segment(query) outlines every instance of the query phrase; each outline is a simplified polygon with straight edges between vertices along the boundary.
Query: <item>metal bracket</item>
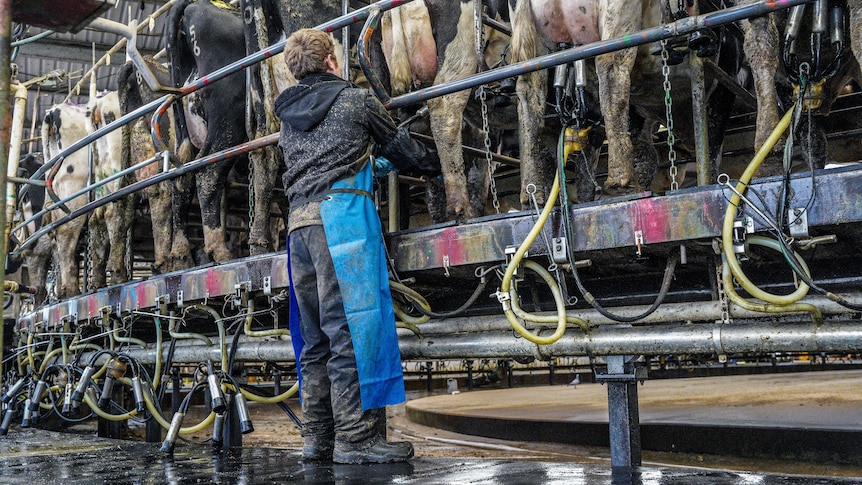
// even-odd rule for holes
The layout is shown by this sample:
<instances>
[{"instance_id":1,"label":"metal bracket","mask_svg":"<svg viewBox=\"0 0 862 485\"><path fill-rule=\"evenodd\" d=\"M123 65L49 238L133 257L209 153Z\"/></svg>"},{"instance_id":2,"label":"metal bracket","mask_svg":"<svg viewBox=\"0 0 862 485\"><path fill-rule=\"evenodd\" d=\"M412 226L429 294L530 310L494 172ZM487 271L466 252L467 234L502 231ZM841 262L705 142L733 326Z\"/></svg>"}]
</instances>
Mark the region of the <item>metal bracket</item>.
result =
<instances>
[{"instance_id":1,"label":"metal bracket","mask_svg":"<svg viewBox=\"0 0 862 485\"><path fill-rule=\"evenodd\" d=\"M807 210L804 208L793 208L787 215L788 220L787 222L790 235L795 238L805 238L809 237L809 227L807 217Z\"/></svg>"},{"instance_id":2,"label":"metal bracket","mask_svg":"<svg viewBox=\"0 0 862 485\"><path fill-rule=\"evenodd\" d=\"M263 294L269 297L272 293L271 278L271 276L264 276L263 279L262 283L263 287Z\"/></svg>"},{"instance_id":3,"label":"metal bracket","mask_svg":"<svg viewBox=\"0 0 862 485\"><path fill-rule=\"evenodd\" d=\"M157 308L156 310L159 314L164 315L168 314L167 310L167 306L170 301L170 294L164 294L156 297L155 302Z\"/></svg>"},{"instance_id":4,"label":"metal bracket","mask_svg":"<svg viewBox=\"0 0 862 485\"><path fill-rule=\"evenodd\" d=\"M251 281L243 281L235 285L236 296L240 299L241 305L244 308L248 306L248 296L251 291L252 287Z\"/></svg>"},{"instance_id":5,"label":"metal bracket","mask_svg":"<svg viewBox=\"0 0 862 485\"><path fill-rule=\"evenodd\" d=\"M561 237L559 238L552 238L551 243L551 253L553 262L559 264L568 263L568 246L566 238Z\"/></svg>"},{"instance_id":6,"label":"metal bracket","mask_svg":"<svg viewBox=\"0 0 862 485\"><path fill-rule=\"evenodd\" d=\"M746 235L754 233L754 223L752 218L748 216L743 217L735 220L733 224L733 231L732 236L734 253L738 255L744 255L747 251Z\"/></svg>"},{"instance_id":7,"label":"metal bracket","mask_svg":"<svg viewBox=\"0 0 862 485\"><path fill-rule=\"evenodd\" d=\"M596 382L606 383L607 382L642 382L648 379L648 371L646 367L642 366L634 366L634 373L603 373L595 372L595 378Z\"/></svg>"},{"instance_id":8,"label":"metal bracket","mask_svg":"<svg viewBox=\"0 0 862 485\"><path fill-rule=\"evenodd\" d=\"M184 306L184 294L183 290L178 290L176 296L177 306L181 308L182 307Z\"/></svg>"},{"instance_id":9,"label":"metal bracket","mask_svg":"<svg viewBox=\"0 0 862 485\"><path fill-rule=\"evenodd\" d=\"M514 246L507 246L504 251L507 267L513 259L515 254L517 253L518 247ZM521 272L519 267L514 269L513 276L520 277ZM529 256L527 252L525 252L522 258L526 258Z\"/></svg>"},{"instance_id":10,"label":"metal bracket","mask_svg":"<svg viewBox=\"0 0 862 485\"><path fill-rule=\"evenodd\" d=\"M446 277L450 277L450 271L449 273L450 263L450 258L448 254L444 255L442 260L442 264L444 271Z\"/></svg>"}]
</instances>

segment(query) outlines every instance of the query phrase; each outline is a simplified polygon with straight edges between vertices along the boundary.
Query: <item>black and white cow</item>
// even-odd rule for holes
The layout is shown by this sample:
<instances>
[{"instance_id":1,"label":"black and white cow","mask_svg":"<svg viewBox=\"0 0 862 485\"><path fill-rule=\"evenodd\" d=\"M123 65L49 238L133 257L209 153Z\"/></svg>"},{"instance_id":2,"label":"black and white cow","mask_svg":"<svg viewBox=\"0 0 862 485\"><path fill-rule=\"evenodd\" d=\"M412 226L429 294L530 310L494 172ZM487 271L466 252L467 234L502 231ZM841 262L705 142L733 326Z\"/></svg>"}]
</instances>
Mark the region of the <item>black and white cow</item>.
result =
<instances>
[{"instance_id":1,"label":"black and white cow","mask_svg":"<svg viewBox=\"0 0 862 485\"><path fill-rule=\"evenodd\" d=\"M194 185L193 174L185 174L174 180L165 181L149 186L146 191L152 225L154 248L154 260L153 270L156 275L182 269L188 266L174 267L171 251L174 244L174 228L180 225L179 221L173 223L172 194L175 190L189 192ZM121 113L126 114L161 97L162 93L154 92L139 77L132 62L126 62L119 70L117 80ZM124 166L132 166L155 155L155 147L150 134L149 117L143 116L123 128L122 157ZM167 68L149 57L144 57L145 62L160 84L171 85L170 73ZM176 150L172 127L173 117L171 112L160 120L162 124L160 132L168 137L167 144L174 151ZM136 174L136 179L141 181L156 175L160 170L160 163L155 163L139 170Z\"/></svg>"},{"instance_id":2,"label":"black and white cow","mask_svg":"<svg viewBox=\"0 0 862 485\"><path fill-rule=\"evenodd\" d=\"M80 217L59 227L50 233L53 259L57 268L56 283L56 296L61 299L80 294L80 259L77 252L78 242L88 218ZM87 106L67 102L53 106L46 111L41 127L42 133L43 157L49 160L55 157L66 147L70 146L87 135ZM53 189L56 195L62 199L79 191L87 185L88 175L88 153L86 147L68 155L53 181ZM68 209L74 211L87 203L87 196L84 194L73 199L65 204ZM43 225L47 223L60 208L56 208L43 217Z\"/></svg>"},{"instance_id":3,"label":"black and white cow","mask_svg":"<svg viewBox=\"0 0 862 485\"><path fill-rule=\"evenodd\" d=\"M499 60L508 40L506 36L486 26L481 33L484 39L481 56L477 51L474 2L469 0L428 0L411 2L385 13L381 21L380 34L373 37L369 56L381 82L393 97L417 88L440 84L463 78L487 68ZM429 124L441 162L443 181L432 180L427 182L427 201L432 221L436 223L451 220L463 221L483 215L488 195L491 175L485 159L465 159L462 145L467 141L474 146L481 146L484 136L481 109L475 101L472 89L428 100ZM505 111L493 109L489 118L491 136L502 130L515 129L517 122L513 109ZM446 198L442 208L437 201ZM445 195L441 197L440 188Z\"/></svg>"},{"instance_id":4,"label":"black and white cow","mask_svg":"<svg viewBox=\"0 0 862 485\"><path fill-rule=\"evenodd\" d=\"M646 45L638 48L630 48L599 56L595 60L598 83L598 95L607 142L608 160L608 175L603 187L610 193L630 193L648 188L658 160L653 154L639 153L639 146L652 150L651 134L655 123L664 122L666 111L661 58L651 52L652 46ZM513 62L531 59L561 44L580 45L622 36L672 20L663 16L667 2L658 0L627 2L616 0L589 1L535 0L510 2L513 35L511 49ZM549 190L553 171L540 154L541 145L538 139L543 123L547 73L541 71L519 77L517 84L519 117L521 121L522 205L529 199L524 188L529 184L535 184L542 201ZM669 67L669 80L672 87L673 111L677 148L693 149L694 140L691 110L692 103L689 62ZM725 105L711 112L710 127L711 147L719 147L728 112L727 105L732 104L733 94L713 81L707 80L707 95L712 103ZM733 51L727 58L731 65L727 70L738 70L738 55ZM644 121L640 129L633 130L632 110ZM711 155L716 156L721 153L717 148ZM730 47L733 39L726 35Z\"/></svg>"},{"instance_id":5,"label":"black and white cow","mask_svg":"<svg viewBox=\"0 0 862 485\"><path fill-rule=\"evenodd\" d=\"M243 22L239 12L222 3L216 4L207 0L181 0L172 7L167 20L168 55L173 85L179 87L245 56L245 43L243 35ZM196 159L245 142L247 138L245 125L246 95L246 74L239 71L210 86L204 87L189 98L186 109L177 109L177 139L180 143L179 160L184 163L193 157L181 147L187 147L188 140L197 148ZM226 160L208 165L195 173L195 184L203 222L204 250L208 257L217 262L229 261L233 256L228 247L223 209L226 181L235 160ZM192 195L191 191L178 189L174 191L172 208L174 212L173 241L171 254L174 269L192 266L191 249L186 236L186 228Z\"/></svg>"},{"instance_id":6,"label":"black and white cow","mask_svg":"<svg viewBox=\"0 0 862 485\"><path fill-rule=\"evenodd\" d=\"M89 281L89 288L101 288L106 286L110 275L110 283L115 284L126 282L131 278L130 267L125 263L130 241L129 233L133 223L136 197L129 195L93 210L88 219L89 256L93 265ZM129 167L128 160L122 157L122 131L116 130L95 140L92 145L93 161L93 180L100 181ZM121 117L118 92L106 92L91 99L87 106L86 128L88 135ZM131 177L123 177L108 183L95 191L95 197L99 198L115 192L131 183Z\"/></svg>"}]
</instances>

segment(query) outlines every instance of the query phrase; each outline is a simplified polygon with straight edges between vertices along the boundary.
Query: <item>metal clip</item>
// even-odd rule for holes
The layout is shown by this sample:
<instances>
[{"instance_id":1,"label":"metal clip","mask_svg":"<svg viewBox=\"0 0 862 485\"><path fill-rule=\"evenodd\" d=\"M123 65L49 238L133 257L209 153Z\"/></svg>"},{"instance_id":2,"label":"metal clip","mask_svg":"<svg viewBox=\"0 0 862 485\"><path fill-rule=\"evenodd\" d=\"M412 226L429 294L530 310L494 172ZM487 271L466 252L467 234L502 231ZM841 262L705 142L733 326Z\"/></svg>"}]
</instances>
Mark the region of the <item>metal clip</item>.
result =
<instances>
[{"instance_id":1,"label":"metal clip","mask_svg":"<svg viewBox=\"0 0 862 485\"><path fill-rule=\"evenodd\" d=\"M805 238L809 237L809 229L807 217L807 210L804 208L793 208L787 215L788 219L787 224L791 237L798 238Z\"/></svg>"},{"instance_id":2,"label":"metal clip","mask_svg":"<svg viewBox=\"0 0 862 485\"><path fill-rule=\"evenodd\" d=\"M166 315L168 314L167 310L167 306L170 301L170 297L167 293L159 296L155 298L155 303L157 307L157 312L162 315Z\"/></svg>"},{"instance_id":3,"label":"metal clip","mask_svg":"<svg viewBox=\"0 0 862 485\"><path fill-rule=\"evenodd\" d=\"M499 290L491 295L497 298L498 302L501 303L503 311L505 312L509 311L510 307L509 301L511 300L511 295L507 292L501 292Z\"/></svg>"},{"instance_id":4,"label":"metal clip","mask_svg":"<svg viewBox=\"0 0 862 485\"><path fill-rule=\"evenodd\" d=\"M634 233L636 248L637 246L636 253L638 257L642 257L642 247L644 243L644 236L642 230L638 230Z\"/></svg>"},{"instance_id":5,"label":"metal clip","mask_svg":"<svg viewBox=\"0 0 862 485\"><path fill-rule=\"evenodd\" d=\"M450 260L449 255L444 255L443 258L442 262L444 270L444 273L446 277L450 277L450 271L449 273L450 264Z\"/></svg>"},{"instance_id":6,"label":"metal clip","mask_svg":"<svg viewBox=\"0 0 862 485\"><path fill-rule=\"evenodd\" d=\"M244 281L235 285L236 296L240 301L243 308L248 307L248 296L251 291L252 286L251 281Z\"/></svg>"},{"instance_id":7,"label":"metal clip","mask_svg":"<svg viewBox=\"0 0 862 485\"><path fill-rule=\"evenodd\" d=\"M272 276L265 276L262 281L263 287L263 294L267 296L269 296L272 294L271 277Z\"/></svg>"}]
</instances>

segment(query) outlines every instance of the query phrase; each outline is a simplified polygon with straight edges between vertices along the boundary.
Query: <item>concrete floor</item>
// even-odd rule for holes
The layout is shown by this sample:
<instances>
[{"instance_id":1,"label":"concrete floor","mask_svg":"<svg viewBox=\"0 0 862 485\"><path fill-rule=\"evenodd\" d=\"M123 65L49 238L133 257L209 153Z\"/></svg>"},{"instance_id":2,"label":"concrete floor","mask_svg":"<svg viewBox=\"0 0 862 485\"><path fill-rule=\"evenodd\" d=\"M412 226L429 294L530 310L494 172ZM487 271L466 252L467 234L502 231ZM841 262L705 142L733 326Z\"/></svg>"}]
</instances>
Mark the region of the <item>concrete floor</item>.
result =
<instances>
[{"instance_id":1,"label":"concrete floor","mask_svg":"<svg viewBox=\"0 0 862 485\"><path fill-rule=\"evenodd\" d=\"M862 452L858 445L862 440L862 370L660 380L648 380L638 387L642 448L648 451L702 453L764 459L776 458L856 466L862 474ZM600 384L579 384L575 386L549 386L472 392L435 396L412 401L407 404L407 415L411 420L428 426L468 434L509 440L548 441L584 446L609 446L607 387Z\"/></svg>"},{"instance_id":2,"label":"concrete floor","mask_svg":"<svg viewBox=\"0 0 862 485\"><path fill-rule=\"evenodd\" d=\"M417 457L405 464L356 466L302 463L296 442L281 441L267 446L249 439L245 448L215 452L207 445L179 442L172 457L160 453L158 444L94 438L93 433L60 433L14 427L0 442L0 484L90 484L94 483L129 484L227 483L232 484L280 483L345 484L687 484L862 484L862 460L841 466L795 460L747 461L720 461L704 454L649 452L646 447L651 430L673 429L673 435L665 435L666 443L709 443L713 438L702 435L710 429L728 427L747 434L736 435L737 442L753 442L758 428L803 433L807 443L818 431L841 432L855 439L851 448L858 448L862 416L862 370L782 375L650 381L639 387L645 466L632 470L612 470L605 450L568 444L591 424L606 431L606 388L600 385L554 386L465 392L410 400L405 415L435 415L493 424L485 428L509 432L533 430L505 441L468 436L474 429L456 429L457 433L406 422L404 415L390 419L390 437L412 440L417 449ZM283 434L284 424L276 425L255 416L255 427ZM791 450L793 443L776 434L779 445ZM558 443L527 444L532 437ZM583 426L567 430L566 425Z\"/></svg>"},{"instance_id":3,"label":"concrete floor","mask_svg":"<svg viewBox=\"0 0 862 485\"><path fill-rule=\"evenodd\" d=\"M298 451L269 448L244 448L213 453L207 447L179 446L173 456L162 455L155 444L90 438L77 443L62 434L25 429L13 439L17 442L27 442L23 447L9 449L9 437L0 441L3 451L0 457L0 482L7 484L185 484L190 483L241 484L295 483L318 484L470 484L474 485L543 484L641 484L645 485L738 484L787 485L860 483L856 478L826 478L685 468L648 466L632 470L614 470L604 465L516 460L512 459L440 458L418 457L407 463L380 465L315 465L302 463Z\"/></svg>"}]
</instances>

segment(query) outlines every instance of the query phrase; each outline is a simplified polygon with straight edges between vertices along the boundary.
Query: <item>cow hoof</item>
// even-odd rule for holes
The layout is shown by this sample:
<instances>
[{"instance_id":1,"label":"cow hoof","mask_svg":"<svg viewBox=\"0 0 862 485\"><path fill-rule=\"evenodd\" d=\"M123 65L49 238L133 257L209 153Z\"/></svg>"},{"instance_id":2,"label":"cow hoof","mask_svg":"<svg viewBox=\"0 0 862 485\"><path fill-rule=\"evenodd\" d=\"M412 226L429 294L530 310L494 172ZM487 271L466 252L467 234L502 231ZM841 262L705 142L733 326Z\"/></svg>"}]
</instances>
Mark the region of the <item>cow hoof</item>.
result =
<instances>
[{"instance_id":1,"label":"cow hoof","mask_svg":"<svg viewBox=\"0 0 862 485\"><path fill-rule=\"evenodd\" d=\"M636 184L619 185L617 184L605 184L603 191L604 195L612 198L626 196L638 193L643 191L643 188Z\"/></svg>"},{"instance_id":2,"label":"cow hoof","mask_svg":"<svg viewBox=\"0 0 862 485\"><path fill-rule=\"evenodd\" d=\"M265 244L249 244L249 254L252 256L267 254L273 252L272 248Z\"/></svg>"}]
</instances>

